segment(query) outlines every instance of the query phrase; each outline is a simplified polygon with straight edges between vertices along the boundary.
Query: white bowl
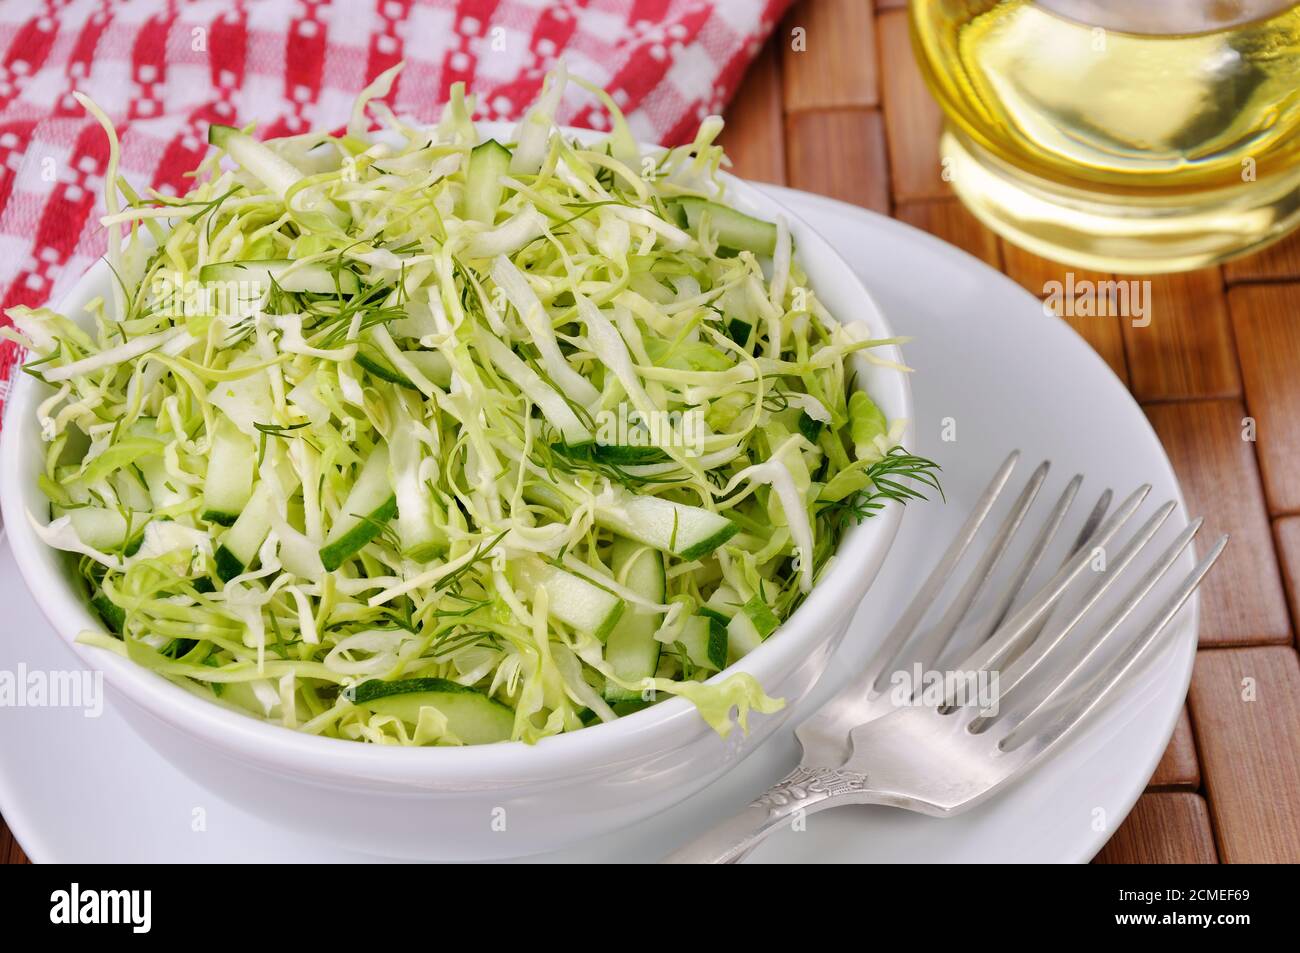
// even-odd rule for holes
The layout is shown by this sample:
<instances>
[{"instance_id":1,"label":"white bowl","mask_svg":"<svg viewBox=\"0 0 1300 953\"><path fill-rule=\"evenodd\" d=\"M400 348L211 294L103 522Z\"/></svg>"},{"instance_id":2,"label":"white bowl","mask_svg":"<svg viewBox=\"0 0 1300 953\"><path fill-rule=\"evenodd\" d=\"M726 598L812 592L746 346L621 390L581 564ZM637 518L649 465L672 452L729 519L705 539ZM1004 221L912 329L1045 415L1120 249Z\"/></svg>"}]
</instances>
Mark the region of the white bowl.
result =
<instances>
[{"instance_id":1,"label":"white bowl","mask_svg":"<svg viewBox=\"0 0 1300 953\"><path fill-rule=\"evenodd\" d=\"M112 700L138 733L166 758L216 795L268 820L359 850L396 857L454 860L504 858L548 850L638 822L690 796L743 759L779 727L819 678L858 604L872 583L898 530L904 508L894 504L845 534L834 562L805 602L772 637L726 672L747 671L787 707L772 715L751 715L748 735L736 730L724 741L705 724L689 702L677 697L624 718L544 740L532 747L519 742L463 748L391 748L301 734L212 704L122 657L76 643L78 632L103 627L92 614L63 554L46 547L30 525L28 513L48 519L47 501L35 482L43 459L35 407L49 389L27 375L18 374L0 441L0 503L13 550L26 584L54 628L88 667L102 671ZM892 334L882 314L849 266L811 227L764 194L730 177L729 201L767 219L785 215L810 285L839 321L866 321L876 338ZM855 358L857 379L891 420L912 420L912 401L905 374ZM111 296L111 274L103 261L91 268L60 304L59 311L79 321L90 299ZM901 364L901 356L892 345L876 352Z\"/></svg>"}]
</instances>

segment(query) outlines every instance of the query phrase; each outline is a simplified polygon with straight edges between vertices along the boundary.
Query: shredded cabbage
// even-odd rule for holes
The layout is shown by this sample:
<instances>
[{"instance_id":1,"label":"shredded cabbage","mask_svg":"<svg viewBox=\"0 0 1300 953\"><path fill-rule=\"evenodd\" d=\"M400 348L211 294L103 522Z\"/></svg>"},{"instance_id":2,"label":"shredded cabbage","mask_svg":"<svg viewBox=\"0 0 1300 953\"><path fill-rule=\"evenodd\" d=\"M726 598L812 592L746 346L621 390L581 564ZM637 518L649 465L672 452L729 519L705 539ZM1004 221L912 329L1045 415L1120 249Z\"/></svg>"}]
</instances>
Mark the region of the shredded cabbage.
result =
<instances>
[{"instance_id":1,"label":"shredded cabbage","mask_svg":"<svg viewBox=\"0 0 1300 953\"><path fill-rule=\"evenodd\" d=\"M213 150L186 196L138 195L110 174L106 204L115 299L90 303L91 332L49 309L13 308L10 336L33 353L25 371L51 386L40 407L49 513L31 514L45 543L68 552L105 627L84 640L118 652L216 702L305 733L383 744L461 744L467 730L449 688L409 715L355 700L367 680L460 686L504 708L509 737L527 742L629 714L668 694L687 697L718 732L780 707L750 675L720 673L731 660L687 643L716 617L762 609L759 621L788 619L826 569L848 524L936 485L933 464L897 447L901 427L854 386L846 358L887 342L837 324L807 285L787 225L728 215L716 116L687 147L641 153L607 95L575 79L614 112L611 136L593 144L566 139L552 120L567 83L558 71L525 117L499 160L481 151L464 90L458 87L436 129L411 127L377 101L392 85L394 69L362 92L344 136L315 133L264 142L214 126ZM662 554L665 591L647 595L616 569L614 526ZM650 614L657 663L630 677L611 654L620 621ZM477 162L500 161L496 215L486 222L461 216ZM85 104L107 127L115 170L118 140L101 112ZM686 215L684 200L711 202L697 219ZM769 255L747 247L746 229L759 235Z\"/></svg>"}]
</instances>

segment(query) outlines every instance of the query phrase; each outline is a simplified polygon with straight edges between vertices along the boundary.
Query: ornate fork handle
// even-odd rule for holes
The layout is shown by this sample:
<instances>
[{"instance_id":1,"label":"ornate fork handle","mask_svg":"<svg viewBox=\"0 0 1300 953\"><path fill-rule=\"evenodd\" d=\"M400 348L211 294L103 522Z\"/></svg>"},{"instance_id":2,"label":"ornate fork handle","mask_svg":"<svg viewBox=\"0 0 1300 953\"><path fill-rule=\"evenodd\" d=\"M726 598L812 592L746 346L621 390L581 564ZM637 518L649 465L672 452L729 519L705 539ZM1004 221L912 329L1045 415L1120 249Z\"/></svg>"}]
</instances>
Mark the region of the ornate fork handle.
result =
<instances>
[{"instance_id":1,"label":"ornate fork handle","mask_svg":"<svg viewBox=\"0 0 1300 953\"><path fill-rule=\"evenodd\" d=\"M791 822L796 816L847 803L859 803L870 800L868 778L864 774L826 767L806 767L801 765L758 797L742 811L717 825L694 841L666 857L664 863L732 863L742 858L771 833Z\"/></svg>"}]
</instances>

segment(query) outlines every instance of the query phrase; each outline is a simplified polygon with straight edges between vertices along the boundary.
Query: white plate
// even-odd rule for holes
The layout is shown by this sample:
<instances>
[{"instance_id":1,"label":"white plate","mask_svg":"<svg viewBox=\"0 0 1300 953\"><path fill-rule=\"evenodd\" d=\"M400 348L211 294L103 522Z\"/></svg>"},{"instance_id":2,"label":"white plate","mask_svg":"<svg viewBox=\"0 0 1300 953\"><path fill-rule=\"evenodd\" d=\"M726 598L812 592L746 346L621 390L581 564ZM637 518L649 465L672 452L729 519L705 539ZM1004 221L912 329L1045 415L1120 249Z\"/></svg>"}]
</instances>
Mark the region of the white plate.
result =
<instances>
[{"instance_id":1,"label":"white plate","mask_svg":"<svg viewBox=\"0 0 1300 953\"><path fill-rule=\"evenodd\" d=\"M1044 495L1053 498L1071 474L1084 471L1087 504L1107 485L1123 493L1142 482L1153 483L1152 500L1181 499L1171 467L1145 417L1102 360L1063 322L1044 315L1036 299L975 259L917 230L845 204L773 187L778 197L819 228L860 274L895 327L914 337L906 356L916 369L917 451L941 462L949 504L919 504L909 513L892 553L810 703L809 712L866 661L867 634L891 623L994 469L1012 446L1022 447L1028 465L1047 457L1055 466ZM806 832L776 835L752 856L756 862L841 861L1087 861L1105 843L1140 794L1171 734L1187 689L1195 648L1195 602L1191 603L1162 651L1121 696L1046 764L992 802L955 819L939 820L881 807L847 808L810 817ZM93 720L72 709L11 708L0 711L0 811L33 860L69 862L333 862L366 859L322 846L245 815L189 781L136 738L112 709ZM621 833L532 860L572 861L655 860L782 776L798 759L791 729L787 727L721 780L679 806ZM0 602L6 612L0 671L68 669L78 662L47 625L20 581L7 545L0 544ZM956 426L956 442L940 440L946 417ZM1186 525L1182 510L1169 522Z\"/></svg>"}]
</instances>

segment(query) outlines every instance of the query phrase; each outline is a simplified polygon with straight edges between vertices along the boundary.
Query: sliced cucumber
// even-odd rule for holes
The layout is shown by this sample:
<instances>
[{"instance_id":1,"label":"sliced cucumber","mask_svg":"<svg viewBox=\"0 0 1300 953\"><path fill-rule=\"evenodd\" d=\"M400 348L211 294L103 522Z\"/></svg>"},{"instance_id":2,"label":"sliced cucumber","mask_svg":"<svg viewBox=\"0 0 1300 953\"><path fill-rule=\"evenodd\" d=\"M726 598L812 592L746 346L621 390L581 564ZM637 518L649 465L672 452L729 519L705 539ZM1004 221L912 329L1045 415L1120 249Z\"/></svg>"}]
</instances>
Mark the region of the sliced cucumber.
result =
<instances>
[{"instance_id":1,"label":"sliced cucumber","mask_svg":"<svg viewBox=\"0 0 1300 953\"><path fill-rule=\"evenodd\" d=\"M744 602L731 586L723 585L716 589L699 613L710 618L714 623L725 627L728 665L733 663L754 649L779 626L779 619L758 594Z\"/></svg>"},{"instance_id":2,"label":"sliced cucumber","mask_svg":"<svg viewBox=\"0 0 1300 953\"><path fill-rule=\"evenodd\" d=\"M125 626L125 611L110 600L104 592L100 591L91 598L90 603L105 623L114 633L121 634Z\"/></svg>"},{"instance_id":3,"label":"sliced cucumber","mask_svg":"<svg viewBox=\"0 0 1300 953\"><path fill-rule=\"evenodd\" d=\"M699 668L720 671L727 666L728 648L728 637L727 624L716 613L706 613L702 611L688 620L680 637L681 642L691 663Z\"/></svg>"},{"instance_id":4,"label":"sliced cucumber","mask_svg":"<svg viewBox=\"0 0 1300 953\"><path fill-rule=\"evenodd\" d=\"M414 387L413 383L389 364L383 356L376 352L366 352L358 350L354 358L355 362L371 374L380 379L406 387Z\"/></svg>"},{"instance_id":5,"label":"sliced cucumber","mask_svg":"<svg viewBox=\"0 0 1300 953\"><path fill-rule=\"evenodd\" d=\"M393 429L391 436L391 474L397 509L397 531L404 555L413 560L424 562L439 554L446 553L449 541L443 525L447 516L427 482L420 478L420 468L424 457L423 446L416 438L413 428L399 425ZM394 412L402 413L407 405L395 400L392 405Z\"/></svg>"},{"instance_id":6,"label":"sliced cucumber","mask_svg":"<svg viewBox=\"0 0 1300 953\"><path fill-rule=\"evenodd\" d=\"M737 592L730 585L722 584L717 587L699 611L704 614L713 615L725 624L738 612L742 602Z\"/></svg>"},{"instance_id":7,"label":"sliced cucumber","mask_svg":"<svg viewBox=\"0 0 1300 953\"><path fill-rule=\"evenodd\" d=\"M637 496L625 491L619 491L615 499L598 501L595 516L599 525L687 561L707 555L738 532L739 527L723 516L705 509L647 496Z\"/></svg>"},{"instance_id":8,"label":"sliced cucumber","mask_svg":"<svg viewBox=\"0 0 1300 953\"><path fill-rule=\"evenodd\" d=\"M727 624L728 644L728 664L733 663L755 649L762 641L762 636L747 612L742 611L736 613Z\"/></svg>"},{"instance_id":9,"label":"sliced cucumber","mask_svg":"<svg viewBox=\"0 0 1300 953\"><path fill-rule=\"evenodd\" d=\"M805 411L801 411L798 420L798 428L801 435L805 437L811 444L816 445L824 426L823 423L814 419Z\"/></svg>"},{"instance_id":10,"label":"sliced cucumber","mask_svg":"<svg viewBox=\"0 0 1300 953\"><path fill-rule=\"evenodd\" d=\"M376 713L394 716L412 726L418 725L421 707L433 706L446 717L448 730L466 744L486 744L510 740L515 716L511 708L480 691L441 678L415 678L396 681L369 680L354 687L353 702Z\"/></svg>"},{"instance_id":11,"label":"sliced cucumber","mask_svg":"<svg viewBox=\"0 0 1300 953\"><path fill-rule=\"evenodd\" d=\"M757 594L743 604L742 608L762 638L769 636L780 624L779 619L766 603Z\"/></svg>"},{"instance_id":12,"label":"sliced cucumber","mask_svg":"<svg viewBox=\"0 0 1300 953\"><path fill-rule=\"evenodd\" d=\"M120 504L132 510L144 512L152 509L152 500L141 474L133 469L123 469L114 474L110 479L110 484L117 496ZM67 487L77 498L81 496L81 487L79 483ZM86 494L85 500L90 499Z\"/></svg>"},{"instance_id":13,"label":"sliced cucumber","mask_svg":"<svg viewBox=\"0 0 1300 953\"><path fill-rule=\"evenodd\" d=\"M570 458L613 464L619 466L645 465L668 462L672 459L660 447L590 443L582 446L576 447L565 444L552 444L552 450Z\"/></svg>"},{"instance_id":14,"label":"sliced cucumber","mask_svg":"<svg viewBox=\"0 0 1300 953\"><path fill-rule=\"evenodd\" d=\"M110 552L120 548L128 541L128 535L138 534L148 520L148 514L128 511L124 514L121 509L97 506L84 506L67 509L54 505L51 513L56 518L67 516L77 536L82 543L102 552Z\"/></svg>"},{"instance_id":15,"label":"sliced cucumber","mask_svg":"<svg viewBox=\"0 0 1300 953\"><path fill-rule=\"evenodd\" d=\"M580 632L588 633L604 642L624 612L626 604L623 599L583 578L535 558L529 558L522 562L519 568L522 583L530 589L540 585L547 593L550 616Z\"/></svg>"},{"instance_id":16,"label":"sliced cucumber","mask_svg":"<svg viewBox=\"0 0 1300 953\"><path fill-rule=\"evenodd\" d=\"M683 197L677 201L685 214L688 226L691 230L698 230L702 218L707 215L719 245L737 250L748 250L757 254L770 257L776 251L777 229L775 224L758 219L723 205L695 197Z\"/></svg>"},{"instance_id":17,"label":"sliced cucumber","mask_svg":"<svg viewBox=\"0 0 1300 953\"><path fill-rule=\"evenodd\" d=\"M257 449L254 443L225 418L220 417L210 450L204 486L204 500L203 519L226 526L232 526L247 504L252 494L256 463Z\"/></svg>"},{"instance_id":18,"label":"sliced cucumber","mask_svg":"<svg viewBox=\"0 0 1300 953\"><path fill-rule=\"evenodd\" d=\"M747 351L751 351L750 339L753 332L753 325L739 318L734 318L729 320L726 326L727 336L735 343Z\"/></svg>"},{"instance_id":19,"label":"sliced cucumber","mask_svg":"<svg viewBox=\"0 0 1300 953\"><path fill-rule=\"evenodd\" d=\"M429 381L444 389L450 388L451 380L451 368L449 362L441 352L434 350L411 350L402 352L402 356L407 360ZM373 375L389 382L414 390L420 389L407 376L393 366L378 349L358 350L355 361Z\"/></svg>"},{"instance_id":20,"label":"sliced cucumber","mask_svg":"<svg viewBox=\"0 0 1300 953\"><path fill-rule=\"evenodd\" d=\"M359 282L356 274L347 268L334 271L323 262L311 262L293 267L296 262L286 259L264 259L213 263L199 269L199 280L205 283L238 282L251 282L255 285L256 297L268 291L273 280L285 291L321 294L355 294L359 289Z\"/></svg>"},{"instance_id":21,"label":"sliced cucumber","mask_svg":"<svg viewBox=\"0 0 1300 953\"><path fill-rule=\"evenodd\" d=\"M493 225L504 191L503 178L508 174L511 157L510 151L494 139L490 139L475 147L471 152L466 172L466 181L462 204L462 217L468 220L478 221L489 225Z\"/></svg>"},{"instance_id":22,"label":"sliced cucumber","mask_svg":"<svg viewBox=\"0 0 1300 953\"><path fill-rule=\"evenodd\" d=\"M256 485L248 502L230 528L224 535L214 554L217 575L224 582L241 574L251 565L271 528L273 509L273 499L270 484L264 481Z\"/></svg>"},{"instance_id":23,"label":"sliced cucumber","mask_svg":"<svg viewBox=\"0 0 1300 953\"><path fill-rule=\"evenodd\" d=\"M567 505L567 498L552 486L540 483L532 483L525 486L524 494L525 498L528 502L551 508L558 513L563 513Z\"/></svg>"},{"instance_id":24,"label":"sliced cucumber","mask_svg":"<svg viewBox=\"0 0 1300 953\"><path fill-rule=\"evenodd\" d=\"M184 503L191 498L185 484L178 485L172 482L170 475L166 471L163 454L150 454L137 459L135 464L143 476L155 509L163 509Z\"/></svg>"},{"instance_id":25,"label":"sliced cucumber","mask_svg":"<svg viewBox=\"0 0 1300 953\"><path fill-rule=\"evenodd\" d=\"M390 482L388 447L379 443L365 461L326 539L326 545L319 550L323 566L328 571L334 571L374 538L397 513L397 499Z\"/></svg>"},{"instance_id":26,"label":"sliced cucumber","mask_svg":"<svg viewBox=\"0 0 1300 953\"><path fill-rule=\"evenodd\" d=\"M712 606L706 604L697 611L700 615L718 622L724 626L730 621L731 615L723 612Z\"/></svg>"},{"instance_id":27,"label":"sliced cucumber","mask_svg":"<svg viewBox=\"0 0 1300 953\"><path fill-rule=\"evenodd\" d=\"M607 444L595 448L595 453L598 459L618 465L643 465L667 462L671 460L670 456L659 447L647 446Z\"/></svg>"},{"instance_id":28,"label":"sliced cucumber","mask_svg":"<svg viewBox=\"0 0 1300 953\"><path fill-rule=\"evenodd\" d=\"M643 611L633 606L628 608L611 631L606 641L604 657L621 679L632 683L655 675L662 646L654 637L662 620L662 613ZM658 551L635 541L620 537L614 540L611 561L614 576L635 593L657 603L664 602L666 588L663 555ZM607 702L613 703L640 700L640 689L625 689L612 682L607 682L604 693Z\"/></svg>"}]
</instances>

